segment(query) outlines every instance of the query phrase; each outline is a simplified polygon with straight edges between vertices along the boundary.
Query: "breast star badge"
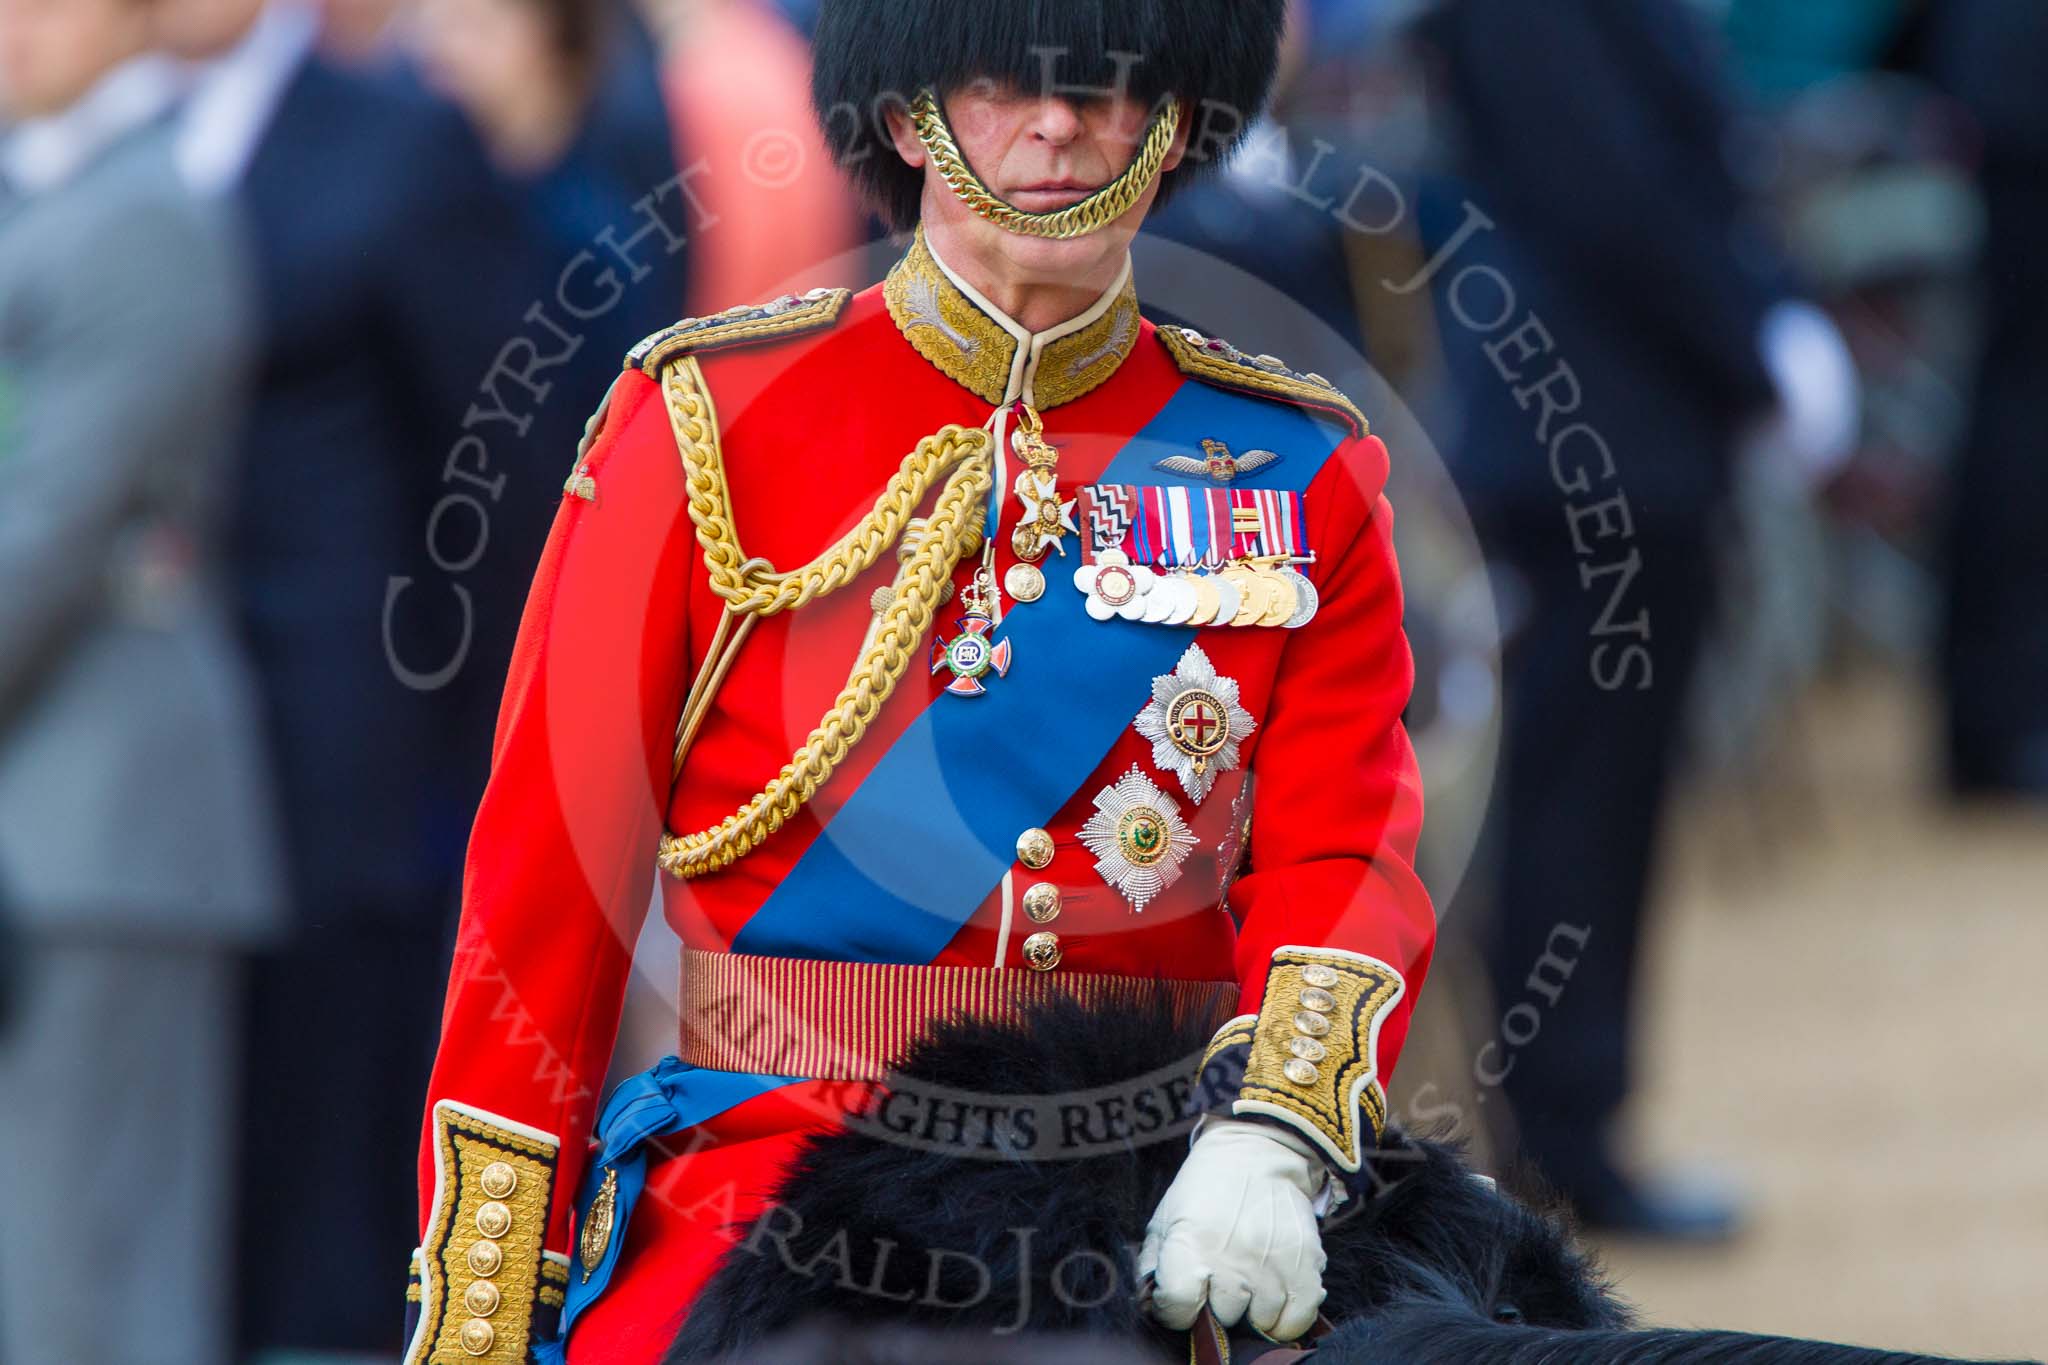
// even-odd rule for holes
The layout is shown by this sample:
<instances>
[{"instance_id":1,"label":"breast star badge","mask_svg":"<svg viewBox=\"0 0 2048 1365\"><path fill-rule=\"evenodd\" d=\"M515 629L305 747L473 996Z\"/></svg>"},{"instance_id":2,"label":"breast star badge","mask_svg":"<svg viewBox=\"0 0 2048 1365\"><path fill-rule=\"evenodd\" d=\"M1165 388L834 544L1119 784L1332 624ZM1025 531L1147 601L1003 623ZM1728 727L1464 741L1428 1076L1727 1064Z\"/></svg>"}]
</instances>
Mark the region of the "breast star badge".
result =
<instances>
[{"instance_id":1,"label":"breast star badge","mask_svg":"<svg viewBox=\"0 0 2048 1365\"><path fill-rule=\"evenodd\" d=\"M1136 718L1135 729L1153 744L1153 761L1158 768L1175 773L1189 798L1198 805L1208 796L1218 774L1235 770L1240 760L1240 741L1251 733L1256 723L1241 704L1239 683L1218 673L1199 645L1190 644L1171 673L1153 679L1153 699Z\"/></svg>"},{"instance_id":2,"label":"breast star badge","mask_svg":"<svg viewBox=\"0 0 2048 1365\"><path fill-rule=\"evenodd\" d=\"M1126 775L1094 796L1095 811L1078 831L1081 842L1096 856L1096 871L1131 903L1134 912L1142 912L1150 901L1178 880L1184 862L1198 842L1181 817L1175 803L1134 765Z\"/></svg>"}]
</instances>

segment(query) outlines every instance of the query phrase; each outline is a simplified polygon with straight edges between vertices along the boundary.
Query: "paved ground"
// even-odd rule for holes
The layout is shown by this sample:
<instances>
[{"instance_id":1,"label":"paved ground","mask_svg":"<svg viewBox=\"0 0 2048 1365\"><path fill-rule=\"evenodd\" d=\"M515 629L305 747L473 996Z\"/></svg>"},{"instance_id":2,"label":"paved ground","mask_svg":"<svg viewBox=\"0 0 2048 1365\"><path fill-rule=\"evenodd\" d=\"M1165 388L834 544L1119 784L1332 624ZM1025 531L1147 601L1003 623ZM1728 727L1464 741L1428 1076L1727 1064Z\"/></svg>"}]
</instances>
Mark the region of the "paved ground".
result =
<instances>
[{"instance_id":1,"label":"paved ground","mask_svg":"<svg viewBox=\"0 0 2048 1365\"><path fill-rule=\"evenodd\" d=\"M1634 1128L1645 1153L1713 1164L1741 1183L1755 1201L1749 1234L1728 1250L1684 1252L1617 1243L1603 1249L1621 1287L1654 1322L1735 1327L1975 1356L2048 1356L2048 813L1949 810L1930 797L1919 705L1906 688L1868 681L1829 689L1805 706L1788 763L1764 788L1691 800L1653 955L1644 1086Z\"/></svg>"}]
</instances>

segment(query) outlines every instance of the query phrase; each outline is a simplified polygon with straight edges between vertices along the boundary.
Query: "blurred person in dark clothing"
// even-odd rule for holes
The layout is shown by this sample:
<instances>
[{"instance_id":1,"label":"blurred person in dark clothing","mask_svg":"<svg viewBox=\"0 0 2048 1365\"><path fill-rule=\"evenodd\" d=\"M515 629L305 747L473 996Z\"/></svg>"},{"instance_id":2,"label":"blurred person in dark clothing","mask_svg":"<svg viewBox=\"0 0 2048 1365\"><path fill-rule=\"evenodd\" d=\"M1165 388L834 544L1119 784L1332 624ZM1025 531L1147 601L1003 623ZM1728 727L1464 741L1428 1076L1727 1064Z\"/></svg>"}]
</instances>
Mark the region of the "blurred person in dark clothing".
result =
<instances>
[{"instance_id":1,"label":"blurred person in dark clothing","mask_svg":"<svg viewBox=\"0 0 2048 1365\"><path fill-rule=\"evenodd\" d=\"M2041 79L2042 54L2048 51L2048 9L2034 0L1948 0L1927 7L1924 33L1931 76L1975 115L1983 139L1981 176L1987 231L1982 268L1986 317L1970 429L1955 474L1948 532L1947 606L1943 654L1950 781L1963 794L2048 798L2048 593L2048 542L2038 526L2048 498L2048 270L2040 245L2048 236L2048 96Z\"/></svg>"},{"instance_id":2,"label":"blurred person in dark clothing","mask_svg":"<svg viewBox=\"0 0 2048 1365\"><path fill-rule=\"evenodd\" d=\"M1801 330L1784 312L1777 260L1727 162L1732 121L1706 40L1676 0L1447 0L1419 30L1443 82L1458 141L1461 182L1436 188L1427 217L1433 258L1422 277L1436 293L1445 354L1464 428L1447 452L1489 559L1503 569L1505 643L1503 772L1490 823L1494 915L1488 953L1502 1031L1477 1056L1479 1075L1510 1098L1522 1149L1594 1225L1651 1235L1710 1238L1732 1230L1733 1203L1697 1182L1637 1175L1617 1159L1609 1130L1629 1091L1637 963L1653 854L1695 660L1715 602L1715 556L1726 540L1717 517L1740 432L1778 401L1780 332Z\"/></svg>"},{"instance_id":3,"label":"blurred person in dark clothing","mask_svg":"<svg viewBox=\"0 0 2048 1365\"><path fill-rule=\"evenodd\" d=\"M466 110L497 165L526 200L551 258L550 279L635 217L635 205L677 178L678 166L650 39L635 14L613 0L423 0L412 37L428 81ZM594 409L627 350L648 332L675 321L684 310L686 255L680 249L649 255L615 306L585 325L583 352L561 382L575 390L572 406Z\"/></svg>"},{"instance_id":4,"label":"blurred person in dark clothing","mask_svg":"<svg viewBox=\"0 0 2048 1365\"><path fill-rule=\"evenodd\" d=\"M152 0L0 0L0 106L15 124L0 136L0 584L0 888L16 935L0 947L0 970L20 992L0 1052L0 1357L19 1364L212 1365L227 1359L240 953L277 930L285 897L251 677L230 622L215 535L249 345L252 301L231 218L179 182L164 117L175 96L177 72L145 55Z\"/></svg>"},{"instance_id":5,"label":"blurred person in dark clothing","mask_svg":"<svg viewBox=\"0 0 2048 1365\"><path fill-rule=\"evenodd\" d=\"M556 344L522 320L553 283L543 256L459 113L404 80L352 72L322 56L316 8L257 0L162 0L162 44L200 65L180 116L178 154L192 184L231 203L248 223L259 290L261 348L256 390L237 467L231 532L238 615L262 682L264 717L278 772L296 919L289 944L255 963L248 1002L240 1292L245 1348L364 1350L390 1347L385 1285L414 1245L405 1151L431 1059L462 840L488 765L490 722L523 593L582 419L574 396L545 401Z\"/></svg>"}]
</instances>

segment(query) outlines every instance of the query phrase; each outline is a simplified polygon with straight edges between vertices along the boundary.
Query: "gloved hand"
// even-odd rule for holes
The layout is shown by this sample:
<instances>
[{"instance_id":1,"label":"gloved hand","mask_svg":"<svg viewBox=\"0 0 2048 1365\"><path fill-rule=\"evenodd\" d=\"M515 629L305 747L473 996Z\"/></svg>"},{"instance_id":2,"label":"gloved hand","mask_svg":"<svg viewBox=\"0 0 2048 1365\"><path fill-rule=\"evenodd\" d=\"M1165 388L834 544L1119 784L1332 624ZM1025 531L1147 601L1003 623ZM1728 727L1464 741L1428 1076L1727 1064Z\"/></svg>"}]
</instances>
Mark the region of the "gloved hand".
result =
<instances>
[{"instance_id":1,"label":"gloved hand","mask_svg":"<svg viewBox=\"0 0 2048 1365\"><path fill-rule=\"evenodd\" d=\"M1159 1322L1178 1330L1191 1329L1206 1299L1219 1324L1228 1327L1248 1315L1251 1327L1278 1341L1296 1340L1312 1326L1325 1295L1320 1276L1326 1263L1317 1222L1318 1203L1328 1208L1329 1170L1307 1142L1276 1126L1232 1117L1206 1120L1183 1165L1152 1216L1138 1262L1139 1276L1153 1279L1150 1309Z\"/></svg>"}]
</instances>

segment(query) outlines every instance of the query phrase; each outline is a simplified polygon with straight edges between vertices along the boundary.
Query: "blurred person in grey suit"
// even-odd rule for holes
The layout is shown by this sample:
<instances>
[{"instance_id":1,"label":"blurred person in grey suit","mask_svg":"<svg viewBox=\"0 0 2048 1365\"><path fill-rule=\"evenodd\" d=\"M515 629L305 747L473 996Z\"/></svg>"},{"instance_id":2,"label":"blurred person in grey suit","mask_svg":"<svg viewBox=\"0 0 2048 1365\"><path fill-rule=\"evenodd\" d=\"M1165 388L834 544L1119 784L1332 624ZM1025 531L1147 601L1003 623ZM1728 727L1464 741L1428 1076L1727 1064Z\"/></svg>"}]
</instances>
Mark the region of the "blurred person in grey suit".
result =
<instances>
[{"instance_id":1,"label":"blurred person in grey suit","mask_svg":"<svg viewBox=\"0 0 2048 1365\"><path fill-rule=\"evenodd\" d=\"M163 116L175 92L169 70L143 55L152 0L0 0L0 104L12 126L0 139L0 644L0 878L19 935L20 997L0 1050L0 1353L10 1365L214 1365L228 1358L230 1169L234 1145L236 951L271 931L283 893L250 690L214 574L210 519L234 426L248 304L232 227L192 199L175 172Z\"/></svg>"},{"instance_id":2,"label":"blurred person in grey suit","mask_svg":"<svg viewBox=\"0 0 2048 1365\"><path fill-rule=\"evenodd\" d=\"M287 938L254 960L246 983L238 1279L244 1353L375 1352L391 1346L390 1284L415 1244L412 1150L434 1049L466 831L488 770L492 727L524 595L585 418L602 390L580 393L561 364L601 353L525 320L533 308L568 317L555 299L562 268L545 257L461 114L400 69L354 70L325 51L329 10L308 0L154 0L157 43L192 64L193 88L178 114L177 162L197 192L232 206L247 229L256 283L258 347L248 415L235 456L227 539L237 626L255 667L264 735L275 772L292 912Z\"/></svg>"}]
</instances>

